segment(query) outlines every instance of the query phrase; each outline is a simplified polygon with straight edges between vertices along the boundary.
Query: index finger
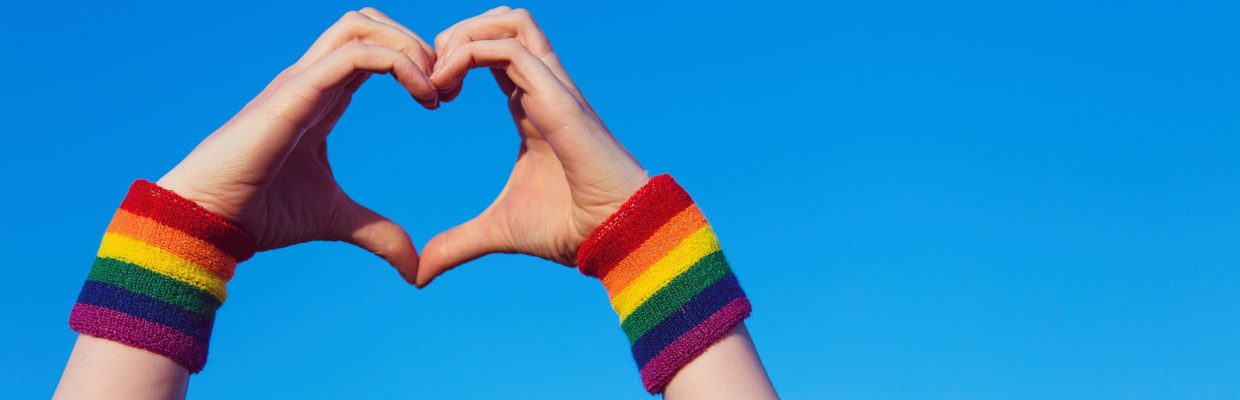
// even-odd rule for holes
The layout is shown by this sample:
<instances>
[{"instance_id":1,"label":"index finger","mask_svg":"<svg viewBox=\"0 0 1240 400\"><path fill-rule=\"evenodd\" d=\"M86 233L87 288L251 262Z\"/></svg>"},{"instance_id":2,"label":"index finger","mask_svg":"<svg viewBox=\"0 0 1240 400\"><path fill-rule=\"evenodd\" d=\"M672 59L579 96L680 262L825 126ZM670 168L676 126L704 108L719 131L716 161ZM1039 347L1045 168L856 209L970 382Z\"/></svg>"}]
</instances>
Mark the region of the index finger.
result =
<instances>
[{"instance_id":1,"label":"index finger","mask_svg":"<svg viewBox=\"0 0 1240 400\"><path fill-rule=\"evenodd\" d=\"M404 32L416 40L426 53L432 56L432 60L436 54L435 50L423 39L413 31L402 24L394 20L384 13L372 7L366 7L358 11L361 13L370 17L375 20L392 26Z\"/></svg>"}]
</instances>

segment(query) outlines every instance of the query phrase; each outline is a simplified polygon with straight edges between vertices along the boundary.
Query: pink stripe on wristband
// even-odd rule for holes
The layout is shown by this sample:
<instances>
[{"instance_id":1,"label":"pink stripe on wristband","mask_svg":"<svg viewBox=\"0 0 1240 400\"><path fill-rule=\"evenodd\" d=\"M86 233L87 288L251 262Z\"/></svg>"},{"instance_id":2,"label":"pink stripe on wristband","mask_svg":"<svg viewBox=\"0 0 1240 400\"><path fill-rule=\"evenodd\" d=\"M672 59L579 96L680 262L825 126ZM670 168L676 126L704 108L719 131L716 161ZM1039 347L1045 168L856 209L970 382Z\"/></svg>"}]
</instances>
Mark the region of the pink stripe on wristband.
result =
<instances>
[{"instance_id":1,"label":"pink stripe on wristband","mask_svg":"<svg viewBox=\"0 0 1240 400\"><path fill-rule=\"evenodd\" d=\"M197 341L188 335L163 325L109 309L88 304L79 303L74 305L70 318L70 325L80 327L79 332L118 342L133 347L145 349L165 356L184 366L201 366L205 364L207 351L207 343Z\"/></svg>"},{"instance_id":2,"label":"pink stripe on wristband","mask_svg":"<svg viewBox=\"0 0 1240 400\"><path fill-rule=\"evenodd\" d=\"M698 325L692 330L678 338L654 357L641 369L640 373L648 391L661 391L682 366L687 364L716 342L727 334L750 314L752 308L747 298L742 297L733 300L726 306ZM654 383L662 383L656 387Z\"/></svg>"},{"instance_id":3,"label":"pink stripe on wristband","mask_svg":"<svg viewBox=\"0 0 1240 400\"><path fill-rule=\"evenodd\" d=\"M194 374L205 366L214 317L227 296L225 285L232 276L236 265L252 256L256 249L256 240L241 228L173 192L146 181L135 181L107 229L94 263L70 316L69 325L76 332L121 343L168 357Z\"/></svg>"},{"instance_id":4,"label":"pink stripe on wristband","mask_svg":"<svg viewBox=\"0 0 1240 400\"><path fill-rule=\"evenodd\" d=\"M660 393L680 369L726 335L750 314L751 306L725 259L711 227L687 193L667 174L652 179L635 193L579 247L578 266L583 273L600 279L609 293L612 305L619 316L646 389L651 393Z\"/></svg>"}]
</instances>

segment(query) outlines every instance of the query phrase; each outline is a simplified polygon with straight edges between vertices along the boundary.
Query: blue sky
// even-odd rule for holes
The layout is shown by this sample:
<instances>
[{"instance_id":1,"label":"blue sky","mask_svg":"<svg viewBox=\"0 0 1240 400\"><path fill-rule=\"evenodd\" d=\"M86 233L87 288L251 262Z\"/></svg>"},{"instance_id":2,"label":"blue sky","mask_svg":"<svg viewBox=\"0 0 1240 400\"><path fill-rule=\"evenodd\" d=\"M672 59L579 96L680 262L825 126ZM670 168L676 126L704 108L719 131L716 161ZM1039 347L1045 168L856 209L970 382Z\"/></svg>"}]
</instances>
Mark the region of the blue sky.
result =
<instances>
[{"instance_id":1,"label":"blue sky","mask_svg":"<svg viewBox=\"0 0 1240 400\"><path fill-rule=\"evenodd\" d=\"M509 3L533 10L570 72L612 130L652 172L672 172L705 209L756 309L749 326L778 390L787 398L1240 398L1240 67L1240 4L1233 2L816 2L660 2L608 5L567 2ZM65 2L6 5L1 45L0 172L8 183L0 202L0 249L7 255L6 323L0 325L0 385L15 399L50 395L75 337L65 322L107 223L131 179L157 178L255 94L343 12L373 4L429 39L452 23L499 4L473 1L366 3L155 2L129 5ZM423 291L408 287L380 259L341 243L314 243L262 254L240 267L217 323L209 365L191 381L190 396L200 398L644 398L640 380L602 286L572 270L523 256L489 256L450 273ZM330 156L342 184L354 197L405 225L417 244L481 211L502 185L518 144L502 99L487 73L471 75L459 100L431 113L418 107L389 79L371 79L330 138Z\"/></svg>"}]
</instances>

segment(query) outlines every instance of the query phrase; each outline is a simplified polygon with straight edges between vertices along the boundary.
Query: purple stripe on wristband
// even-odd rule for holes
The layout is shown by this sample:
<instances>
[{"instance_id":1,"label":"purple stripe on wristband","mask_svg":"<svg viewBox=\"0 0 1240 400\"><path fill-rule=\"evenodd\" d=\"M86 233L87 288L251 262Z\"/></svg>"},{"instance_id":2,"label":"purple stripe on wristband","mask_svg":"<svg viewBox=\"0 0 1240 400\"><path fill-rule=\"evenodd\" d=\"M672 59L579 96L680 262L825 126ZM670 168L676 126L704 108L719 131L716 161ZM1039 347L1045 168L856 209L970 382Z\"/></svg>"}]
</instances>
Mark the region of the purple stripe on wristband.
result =
<instances>
[{"instance_id":1,"label":"purple stripe on wristband","mask_svg":"<svg viewBox=\"0 0 1240 400\"><path fill-rule=\"evenodd\" d=\"M117 311L174 329L186 334L198 341L208 341L212 330L213 322L212 317L190 312L180 307L109 284L88 280L84 285L79 297L78 302Z\"/></svg>"},{"instance_id":2,"label":"purple stripe on wristband","mask_svg":"<svg viewBox=\"0 0 1240 400\"><path fill-rule=\"evenodd\" d=\"M643 366L640 373L647 390L653 393L662 392L669 381L680 369L726 335L751 313L751 306L747 298L742 297L734 300L712 315L706 320L679 338Z\"/></svg>"},{"instance_id":3,"label":"purple stripe on wristband","mask_svg":"<svg viewBox=\"0 0 1240 400\"><path fill-rule=\"evenodd\" d=\"M736 299L745 297L734 275L728 273L722 277L684 304L639 339L633 343L632 350L634 357L640 368L688 331L700 326L700 323Z\"/></svg>"},{"instance_id":4,"label":"purple stripe on wristband","mask_svg":"<svg viewBox=\"0 0 1240 400\"><path fill-rule=\"evenodd\" d=\"M80 333L113 341L159 354L168 357L192 371L200 370L205 363L207 351L207 342L199 342L184 333L172 328L113 310L83 303L76 303L71 311L69 323L72 329Z\"/></svg>"}]
</instances>

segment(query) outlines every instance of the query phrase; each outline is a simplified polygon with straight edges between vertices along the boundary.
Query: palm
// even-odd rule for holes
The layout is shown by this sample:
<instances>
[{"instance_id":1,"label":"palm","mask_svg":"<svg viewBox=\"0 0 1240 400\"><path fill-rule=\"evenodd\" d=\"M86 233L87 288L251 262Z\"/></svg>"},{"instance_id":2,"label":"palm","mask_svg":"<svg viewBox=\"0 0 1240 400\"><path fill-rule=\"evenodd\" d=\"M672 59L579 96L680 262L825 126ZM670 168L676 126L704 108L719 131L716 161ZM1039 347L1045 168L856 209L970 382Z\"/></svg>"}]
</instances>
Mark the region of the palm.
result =
<instances>
[{"instance_id":1,"label":"palm","mask_svg":"<svg viewBox=\"0 0 1240 400\"><path fill-rule=\"evenodd\" d=\"M371 74L360 71L343 85L308 96L287 96L275 118L262 108L253 109L249 107L206 140L177 167L161 180L190 187L171 187L174 191L236 222L256 237L260 250L274 249L309 241L322 240L345 241L358 245L384 258L406 277L411 277L417 263L416 251L404 230L391 221L350 199L336 182L327 158L326 138L351 102L352 95ZM251 104L263 102L276 91L290 89L279 86L278 79ZM203 166L230 165L228 169L211 168L204 173ZM251 129L255 124L263 129Z\"/></svg>"},{"instance_id":2,"label":"palm","mask_svg":"<svg viewBox=\"0 0 1240 400\"><path fill-rule=\"evenodd\" d=\"M409 29L376 10L368 8L347 13L321 35L299 60L282 72L240 112L202 142L194 151L160 180L159 184L240 225L256 238L261 251L313 240L333 240L350 242L386 259L411 283L418 264L417 251L402 227L350 199L336 183L326 155L326 138L351 101L352 95L373 73L390 74L419 103L430 110L438 106L438 96L427 75L434 58L432 49Z\"/></svg>"},{"instance_id":3,"label":"palm","mask_svg":"<svg viewBox=\"0 0 1240 400\"><path fill-rule=\"evenodd\" d=\"M304 133L267 191L264 207L271 227L286 230L269 236L268 243L259 243L273 249L316 239L345 240L341 232L348 232L349 215L354 207L335 179L328 160L326 138L349 105L353 94L369 77L370 73L358 73L348 84L323 93L317 102L302 105L309 108L309 125L305 128Z\"/></svg>"},{"instance_id":4,"label":"palm","mask_svg":"<svg viewBox=\"0 0 1240 400\"><path fill-rule=\"evenodd\" d=\"M575 265L575 247L571 238L575 235L571 216L575 207L571 197L571 192L562 167L553 150L540 133L521 117L517 117L518 130L521 137L521 146L518 157L506 186L489 209L483 214L485 223L490 225L502 243L503 251L535 255L566 265ZM514 102L514 116L524 115L520 111L518 102Z\"/></svg>"},{"instance_id":5,"label":"palm","mask_svg":"<svg viewBox=\"0 0 1240 400\"><path fill-rule=\"evenodd\" d=\"M576 249L596 227L613 212L634 188L618 189L622 194L616 195L617 190L606 185L617 180L607 176L611 171L579 165L577 170L566 170L555 150L526 110L534 110L535 117L548 118L546 104L527 104L533 100L517 88L509 93L509 106L521 140L518 156L506 185L489 207L474 219L432 240L423 256L430 265L438 265L448 259L459 263L490 252L522 253L537 256L568 266L576 265ZM500 87L513 88L501 79Z\"/></svg>"},{"instance_id":6,"label":"palm","mask_svg":"<svg viewBox=\"0 0 1240 400\"><path fill-rule=\"evenodd\" d=\"M526 254L548 259L567 266L575 266L577 249L590 233L617 209L648 178L637 162L615 142L589 106L574 88L571 96L534 96L524 91L502 70L492 69L497 82L508 98L509 108L521 139L521 148L507 184L490 206L477 217L461 225L441 233L428 242L422 256L418 282L422 286L444 271L484 255L497 252Z\"/></svg>"},{"instance_id":7,"label":"palm","mask_svg":"<svg viewBox=\"0 0 1240 400\"><path fill-rule=\"evenodd\" d=\"M259 248L264 249L280 248L298 243L325 238L342 239L333 235L339 222L340 212L348 202L348 198L336 182L326 158L326 141L318 141L317 143L302 145L291 154L273 182L264 191L263 195L255 200L258 204L253 209L258 215L254 216L264 233L260 238Z\"/></svg>"},{"instance_id":8,"label":"palm","mask_svg":"<svg viewBox=\"0 0 1240 400\"><path fill-rule=\"evenodd\" d=\"M603 222L649 179L643 168L613 137L563 69L546 39L527 12L500 7L451 27L436 37L436 47L443 55L438 61L430 77L444 100L449 101L459 93L462 80L468 71L475 68L490 68L504 94L521 138L521 148L507 184L491 205L476 218L436 235L425 247L418 274L418 284L424 286L441 273L476 258L495 252L520 253L537 256L570 266L576 265L577 247Z\"/></svg>"},{"instance_id":9,"label":"palm","mask_svg":"<svg viewBox=\"0 0 1240 400\"><path fill-rule=\"evenodd\" d=\"M237 169L244 171L214 185L226 196L215 195L219 199L197 199L214 205L216 211L237 221L257 238L260 250L274 249L312 240L330 239L341 240L338 223L350 202L335 180L326 156L326 138L351 101L352 95L365 76L358 76L353 84L343 86L312 97L300 97L288 106L287 113L297 117L280 119L273 123L258 148L289 148L279 152L267 152L267 157L242 156ZM290 142L281 138L297 138Z\"/></svg>"}]
</instances>

